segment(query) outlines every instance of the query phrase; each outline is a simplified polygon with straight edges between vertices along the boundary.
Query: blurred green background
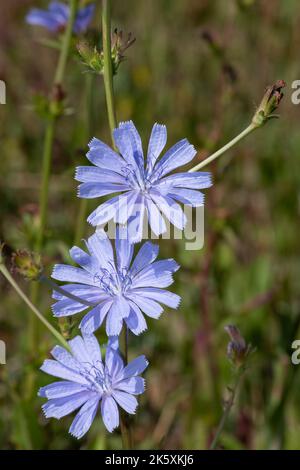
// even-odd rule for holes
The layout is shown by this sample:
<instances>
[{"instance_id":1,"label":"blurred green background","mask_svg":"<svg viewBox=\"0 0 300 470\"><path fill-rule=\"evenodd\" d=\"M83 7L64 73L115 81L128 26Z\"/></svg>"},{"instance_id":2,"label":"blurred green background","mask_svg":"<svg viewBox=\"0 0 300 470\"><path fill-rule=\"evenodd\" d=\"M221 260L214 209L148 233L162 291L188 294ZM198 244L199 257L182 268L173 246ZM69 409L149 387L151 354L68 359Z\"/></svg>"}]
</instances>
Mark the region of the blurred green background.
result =
<instances>
[{"instance_id":1,"label":"blurred green background","mask_svg":"<svg viewBox=\"0 0 300 470\"><path fill-rule=\"evenodd\" d=\"M151 364L146 374L147 388L133 423L136 448L203 449L208 447L222 412L222 400L231 381L231 365L226 357L227 337L223 327L229 323L237 325L256 351L220 441L220 446L229 449L300 449L300 366L291 365L291 342L300 336L299 191L300 107L291 103L291 83L300 77L300 9L298 0L160 0L144 1L113 1L113 26L133 34L138 40L127 52L127 60L121 64L115 83L118 120L133 119L146 143L154 121L167 124L169 146L185 136L200 150L196 158L200 160L232 138L247 126L267 86L280 78L286 81L285 97L280 106L280 120L273 121L257 131L210 167L214 177L214 186L206 192L205 223L205 247L199 251L186 251L183 241L162 241L160 255L174 257L182 266L171 289L183 296L179 311L166 310L159 322L150 319L148 333L130 339L130 357L145 353ZM34 95L49 92L58 52L40 44L41 39L52 38L46 31L26 25L23 19L30 7L46 7L47 1L1 0L0 37L0 77L7 84L7 105L1 105L0 239L5 241L8 266L10 253L19 248L32 248L37 222L44 122L33 110ZM0 338L7 342L7 365L0 365L0 449L121 449L120 433L107 434L99 415L87 436L79 442L66 433L73 417L60 420L45 420L40 409L43 400L36 397L37 388L52 380L37 370L54 344L53 338L40 326L40 342L28 349L28 329L30 313L1 276ZM109 142L109 135L102 78L92 76L92 118L87 131L86 91L88 78L76 53L74 44L74 53L68 64L65 86L70 114L60 119L54 145L48 225L42 258L48 273L56 262L69 261L68 250L72 245L79 206L73 177L75 165L84 164L88 138L95 136ZM38 308L52 321L50 291L43 286ZM99 4L92 24L96 35L100 35L101 12ZM16 277L28 293L30 285ZM89 201L89 210L96 206L96 201ZM86 224L85 238L92 229ZM98 338L106 340L101 331Z\"/></svg>"}]
</instances>

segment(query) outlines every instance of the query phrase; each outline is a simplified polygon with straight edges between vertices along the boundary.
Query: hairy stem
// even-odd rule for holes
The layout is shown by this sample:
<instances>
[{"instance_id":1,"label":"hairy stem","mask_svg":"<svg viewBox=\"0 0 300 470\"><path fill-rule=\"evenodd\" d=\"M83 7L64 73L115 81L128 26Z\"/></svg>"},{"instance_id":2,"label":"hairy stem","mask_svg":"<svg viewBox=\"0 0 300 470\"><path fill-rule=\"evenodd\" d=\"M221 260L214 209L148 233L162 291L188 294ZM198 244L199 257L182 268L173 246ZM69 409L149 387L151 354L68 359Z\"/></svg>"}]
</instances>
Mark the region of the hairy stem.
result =
<instances>
[{"instance_id":1,"label":"hairy stem","mask_svg":"<svg viewBox=\"0 0 300 470\"><path fill-rule=\"evenodd\" d=\"M220 149L195 166L191 169L190 168L189 172L195 172L201 169L205 166L210 163L223 154L233 147L241 140L247 136L249 134L259 127L259 126L256 125L252 123L237 136L224 146Z\"/></svg>"},{"instance_id":2,"label":"hairy stem","mask_svg":"<svg viewBox=\"0 0 300 470\"><path fill-rule=\"evenodd\" d=\"M229 399L227 400L225 404L223 413L219 424L213 440L210 446L210 450L215 450L219 440L219 439L227 421L227 419L234 404L235 399L240 382L242 376L245 368L241 368L236 374L235 380L232 388L229 389L230 395Z\"/></svg>"},{"instance_id":3,"label":"hairy stem","mask_svg":"<svg viewBox=\"0 0 300 470\"><path fill-rule=\"evenodd\" d=\"M33 304L30 300L15 281L7 269L4 264L0 264L0 270L3 275L15 290L17 293L27 305L35 315L46 327L51 333L63 346L69 350L69 346L63 337L46 319ZM34 346L37 347L37 345Z\"/></svg>"}]
</instances>

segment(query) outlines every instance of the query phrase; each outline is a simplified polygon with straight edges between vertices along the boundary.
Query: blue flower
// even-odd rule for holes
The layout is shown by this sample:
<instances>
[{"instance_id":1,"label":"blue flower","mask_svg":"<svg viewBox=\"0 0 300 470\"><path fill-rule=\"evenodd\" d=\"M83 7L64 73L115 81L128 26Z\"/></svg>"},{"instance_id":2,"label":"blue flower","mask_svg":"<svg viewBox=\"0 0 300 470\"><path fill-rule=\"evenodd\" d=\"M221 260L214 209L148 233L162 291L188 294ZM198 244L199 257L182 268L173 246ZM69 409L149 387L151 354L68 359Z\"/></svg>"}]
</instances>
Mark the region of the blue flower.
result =
<instances>
[{"instance_id":1,"label":"blue flower","mask_svg":"<svg viewBox=\"0 0 300 470\"><path fill-rule=\"evenodd\" d=\"M60 346L56 346L51 352L54 360L48 359L44 361L41 370L53 376L63 379L43 387L39 390L39 396L49 399L42 408L47 418L61 418L80 408L68 431L77 438L81 438L89 430L96 415L100 404L102 417L104 424L110 433L119 425L119 414L118 405L130 414L134 414L138 404L137 400L134 395L142 394L145 388L144 379L139 376L148 366L148 362L144 356L140 356L132 361L125 367L123 362L115 345L115 341L110 341L106 349L105 362L102 361L101 352L97 339L92 335L82 337L78 336L68 342L72 351L70 353Z\"/></svg>"},{"instance_id":2,"label":"blue flower","mask_svg":"<svg viewBox=\"0 0 300 470\"><path fill-rule=\"evenodd\" d=\"M204 195L198 190L212 186L209 172L182 172L167 176L172 171L190 162L196 154L195 148L185 139L181 140L172 147L159 159L161 153L166 144L167 134L165 125L154 124L149 141L146 164L144 157L141 139L133 123L129 122L120 123L118 128L114 130L114 141L119 150L119 154L114 151L101 141L95 138L90 142L87 157L96 167L84 166L77 168L75 178L80 182L78 196L84 198L94 198L116 193L124 193L111 198L99 206L88 218L88 222L94 226L106 224L111 218L117 223L124 224L129 220L128 224L135 228L131 231L133 243L142 239L143 219L146 212L152 231L156 236L166 232L166 225L162 213L173 225L182 230L186 223L186 217L178 202L195 207L204 205Z\"/></svg>"},{"instance_id":3,"label":"blue flower","mask_svg":"<svg viewBox=\"0 0 300 470\"><path fill-rule=\"evenodd\" d=\"M147 329L147 325L143 313L157 320L163 311L161 304L174 308L178 307L180 300L179 296L164 289L173 283L172 274L180 267L173 259L155 261L158 255L158 246L148 242L144 243L133 260L134 245L128 240L126 228L118 226L115 244L116 258L115 260L113 246L104 231L95 232L86 242L89 254L77 247L73 247L70 251L71 258L82 267L81 268L62 264L55 265L52 276L56 280L72 283L62 286L66 291L85 301L94 303L95 307L90 310L81 322L80 327L85 334L89 334L98 329L106 317L106 331L108 336L119 335L124 321L129 329L137 335ZM53 296L57 301L52 307L55 317L61 317L71 315L84 311L89 307L54 290Z\"/></svg>"},{"instance_id":4,"label":"blue flower","mask_svg":"<svg viewBox=\"0 0 300 470\"><path fill-rule=\"evenodd\" d=\"M35 8L30 10L26 17L27 23L41 26L53 32L58 32L64 29L67 25L70 13L70 9L69 6L63 3L54 1L49 4L48 10L37 9ZM95 4L90 4L85 7L78 10L74 24L73 31L75 34L79 34L85 31L91 21L94 12Z\"/></svg>"}]
</instances>

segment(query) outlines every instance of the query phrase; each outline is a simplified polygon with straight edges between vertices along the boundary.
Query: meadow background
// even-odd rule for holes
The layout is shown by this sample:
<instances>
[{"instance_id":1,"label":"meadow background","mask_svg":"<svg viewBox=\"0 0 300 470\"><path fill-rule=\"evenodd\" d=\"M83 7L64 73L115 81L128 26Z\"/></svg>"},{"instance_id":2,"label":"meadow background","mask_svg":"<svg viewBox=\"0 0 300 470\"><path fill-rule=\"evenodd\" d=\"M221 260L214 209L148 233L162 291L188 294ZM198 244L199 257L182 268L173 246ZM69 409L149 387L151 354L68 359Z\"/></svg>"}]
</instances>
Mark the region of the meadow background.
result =
<instances>
[{"instance_id":1,"label":"meadow background","mask_svg":"<svg viewBox=\"0 0 300 470\"><path fill-rule=\"evenodd\" d=\"M159 322L149 320L149 332L130 340L130 357L145 353L151 365L145 375L147 386L134 421L136 448L203 449L208 447L222 412L222 399L231 380L231 366L226 356L228 338L223 327L232 322L257 349L219 444L227 449L300 449L300 366L293 366L290 361L292 340L300 338L299 152L300 148L299 118L300 107L291 103L291 82L300 78L300 9L298 0L182 0L120 1L114 0L112 26L134 34L136 42L127 52L127 60L121 64L115 83L118 120L134 119L146 145L153 122L167 124L169 145L186 136L199 150L198 161L223 145L247 126L267 86L280 78L286 81L285 97L280 106L280 120L269 122L208 168L213 172L214 186L206 192L205 223L205 247L199 251L186 251L183 241L161 241L161 257L174 257L182 266L171 289L183 296L179 311L166 310ZM36 229L44 123L33 109L36 94L48 93L58 52L40 44L40 39L52 37L46 31L26 25L24 18L30 7L45 7L48 2L23 0L0 0L0 77L7 84L7 105L0 105L1 170L0 175L0 239L6 242L5 253L8 265L11 252L20 248L32 249ZM121 449L119 432L108 435L98 416L86 438L78 441L66 433L72 418L45 421L40 408L43 400L35 396L37 389L52 379L37 370L55 342L41 325L39 343L28 348L28 325L31 314L1 276L0 281L0 338L7 342L7 365L0 365L0 449ZM102 78L97 76L88 78L73 45L74 53L69 62L65 82L69 115L60 118L54 144L48 224L42 257L48 273L56 262L69 261L68 250L73 243L79 205L74 178L74 167L85 162L88 138L94 136L110 142ZM51 297L48 288L43 286L38 308L51 320ZM89 79L93 85L90 99L92 119L87 119L86 90ZM100 1L92 25L98 38L100 31ZM30 284L15 276L28 293ZM84 237L93 231L86 224ZM97 203L89 201L90 212Z\"/></svg>"}]
</instances>

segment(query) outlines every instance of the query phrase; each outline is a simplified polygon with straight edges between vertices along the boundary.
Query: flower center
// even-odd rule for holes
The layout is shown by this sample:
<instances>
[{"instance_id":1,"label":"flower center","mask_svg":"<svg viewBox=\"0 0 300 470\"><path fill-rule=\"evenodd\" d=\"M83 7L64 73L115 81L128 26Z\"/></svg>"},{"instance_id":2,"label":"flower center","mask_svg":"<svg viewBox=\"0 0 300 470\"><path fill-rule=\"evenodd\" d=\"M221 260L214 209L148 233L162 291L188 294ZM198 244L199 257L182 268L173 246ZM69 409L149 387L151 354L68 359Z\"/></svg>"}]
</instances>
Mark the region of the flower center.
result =
<instances>
[{"instance_id":1,"label":"flower center","mask_svg":"<svg viewBox=\"0 0 300 470\"><path fill-rule=\"evenodd\" d=\"M131 276L128 273L126 268L121 268L116 271L112 266L111 270L106 269L102 269L94 275L94 281L98 283L103 290L108 294L112 296L121 295L131 286L132 282Z\"/></svg>"},{"instance_id":2,"label":"flower center","mask_svg":"<svg viewBox=\"0 0 300 470\"><path fill-rule=\"evenodd\" d=\"M90 389L93 391L99 392L107 394L111 394L112 390L112 383L111 378L107 371L101 362L98 366L94 364L89 364L84 367L84 371L81 371L81 374L87 379L90 384Z\"/></svg>"}]
</instances>

